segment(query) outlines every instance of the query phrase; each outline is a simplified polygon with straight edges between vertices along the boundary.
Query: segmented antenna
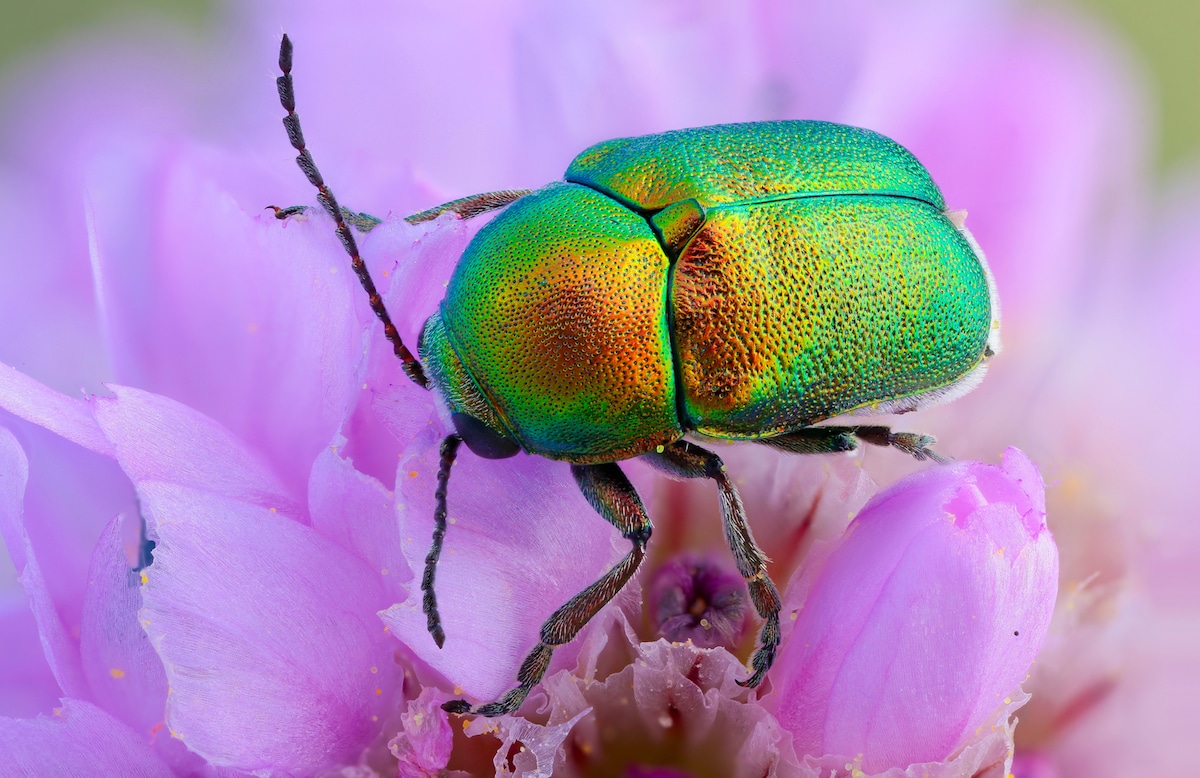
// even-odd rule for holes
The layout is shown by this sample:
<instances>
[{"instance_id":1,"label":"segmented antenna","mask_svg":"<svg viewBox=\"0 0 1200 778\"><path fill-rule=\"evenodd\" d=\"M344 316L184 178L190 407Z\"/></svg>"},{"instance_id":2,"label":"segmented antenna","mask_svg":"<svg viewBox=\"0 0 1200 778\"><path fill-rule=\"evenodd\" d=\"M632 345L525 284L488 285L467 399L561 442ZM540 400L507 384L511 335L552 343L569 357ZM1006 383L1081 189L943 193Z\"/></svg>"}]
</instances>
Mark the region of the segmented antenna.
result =
<instances>
[{"instance_id":1,"label":"segmented antenna","mask_svg":"<svg viewBox=\"0 0 1200 778\"><path fill-rule=\"evenodd\" d=\"M369 299L370 307L383 324L385 336L392 345L396 356L402 360L404 373L422 388L428 388L428 380L421 365L404 344L386 309L366 266L360 255L354 236L346 223L333 193L325 183L306 147L298 115L295 111L295 97L291 74L293 47L289 37L284 33L280 46L279 65L282 75L276 79L280 103L288 113L282 120L291 144L298 153L295 161L310 183L318 190L317 199L336 224L336 233L351 261L352 267Z\"/></svg>"}]
</instances>

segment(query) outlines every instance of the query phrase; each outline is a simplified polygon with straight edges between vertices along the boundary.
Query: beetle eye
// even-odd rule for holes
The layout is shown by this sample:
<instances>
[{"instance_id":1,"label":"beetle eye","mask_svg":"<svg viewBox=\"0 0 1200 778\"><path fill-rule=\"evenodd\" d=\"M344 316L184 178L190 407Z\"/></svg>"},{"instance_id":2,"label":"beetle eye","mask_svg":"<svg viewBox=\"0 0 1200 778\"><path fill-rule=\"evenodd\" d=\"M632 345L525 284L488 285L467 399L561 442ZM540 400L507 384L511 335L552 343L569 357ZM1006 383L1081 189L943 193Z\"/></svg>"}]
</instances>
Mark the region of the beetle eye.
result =
<instances>
[{"instance_id":1,"label":"beetle eye","mask_svg":"<svg viewBox=\"0 0 1200 778\"><path fill-rule=\"evenodd\" d=\"M475 417L462 413L452 413L452 421L458 434L473 453L485 459L501 459L513 456L520 451L520 446L516 441L504 436Z\"/></svg>"}]
</instances>

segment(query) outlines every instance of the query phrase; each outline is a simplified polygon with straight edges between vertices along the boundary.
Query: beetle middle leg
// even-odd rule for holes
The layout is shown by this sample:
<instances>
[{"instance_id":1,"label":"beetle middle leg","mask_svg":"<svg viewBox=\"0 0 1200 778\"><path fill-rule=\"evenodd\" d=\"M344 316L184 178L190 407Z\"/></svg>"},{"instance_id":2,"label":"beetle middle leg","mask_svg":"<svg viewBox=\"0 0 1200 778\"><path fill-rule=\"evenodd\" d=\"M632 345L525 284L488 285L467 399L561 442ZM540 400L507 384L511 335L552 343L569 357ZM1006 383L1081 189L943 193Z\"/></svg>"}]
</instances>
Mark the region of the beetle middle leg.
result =
<instances>
[{"instance_id":1,"label":"beetle middle leg","mask_svg":"<svg viewBox=\"0 0 1200 778\"><path fill-rule=\"evenodd\" d=\"M488 212L508 205L533 191L526 189L519 190L502 190L477 194L451 201L406 217L405 221L415 224L433 220L445 213L454 213L459 219L467 220Z\"/></svg>"},{"instance_id":2,"label":"beetle middle leg","mask_svg":"<svg viewBox=\"0 0 1200 778\"><path fill-rule=\"evenodd\" d=\"M597 512L620 530L633 546L629 553L614 567L552 614L541 627L539 644L526 656L518 672L518 686L505 693L499 700L474 708L464 700L452 700L442 706L447 712L459 714L476 714L491 717L514 712L546 673L554 647L570 642L588 621L622 589L637 570L644 558L646 545L651 535L652 525L637 492L616 463L594 465L572 465L571 470L584 496Z\"/></svg>"},{"instance_id":3,"label":"beetle middle leg","mask_svg":"<svg viewBox=\"0 0 1200 778\"><path fill-rule=\"evenodd\" d=\"M660 452L643 455L642 459L668 475L678 478L710 478L718 485L724 530L739 572L746 581L757 612L765 621L760 638L760 644L751 661L752 676L744 681L737 681L740 685L751 688L757 687L773 663L780 638L779 613L782 606L778 592L766 569L767 559L756 543L747 522L742 502L718 455L688 441L678 441L667 446Z\"/></svg>"},{"instance_id":4,"label":"beetle middle leg","mask_svg":"<svg viewBox=\"0 0 1200 778\"><path fill-rule=\"evenodd\" d=\"M891 447L908 454L919 461L929 460L942 464L951 461L930 448L937 441L934 437L917 433L893 432L888 426L869 426L817 426L804 428L775 437L754 441L793 453L806 454L834 453L855 450L860 442L883 447Z\"/></svg>"}]
</instances>

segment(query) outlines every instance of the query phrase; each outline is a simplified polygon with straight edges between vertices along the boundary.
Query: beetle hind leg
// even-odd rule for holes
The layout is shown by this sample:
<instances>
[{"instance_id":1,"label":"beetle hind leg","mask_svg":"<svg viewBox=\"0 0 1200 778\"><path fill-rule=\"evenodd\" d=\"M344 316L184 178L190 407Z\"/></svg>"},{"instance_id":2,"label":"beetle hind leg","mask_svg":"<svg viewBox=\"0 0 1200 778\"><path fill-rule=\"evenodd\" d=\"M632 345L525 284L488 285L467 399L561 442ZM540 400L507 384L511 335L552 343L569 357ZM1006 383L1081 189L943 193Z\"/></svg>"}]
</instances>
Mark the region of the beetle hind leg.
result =
<instances>
[{"instance_id":1,"label":"beetle hind leg","mask_svg":"<svg viewBox=\"0 0 1200 778\"><path fill-rule=\"evenodd\" d=\"M758 686L773 663L780 640L779 613L782 606L778 592L766 569L767 559L755 541L748 525L741 500L718 455L688 441L678 441L667 446L660 452L643 455L642 459L668 475L677 478L708 478L714 480L718 487L724 530L739 572L746 581L752 601L759 615L765 622L760 636L759 647L751 659L752 676L738 684L751 688Z\"/></svg>"},{"instance_id":2,"label":"beetle hind leg","mask_svg":"<svg viewBox=\"0 0 1200 778\"><path fill-rule=\"evenodd\" d=\"M778 436L754 441L792 453L805 454L835 453L855 450L861 441L876 446L894 448L913 457L919 461L929 460L943 465L951 460L931 449L937 440L932 436L907 432L894 432L887 426L865 425L860 426L817 426L804 428Z\"/></svg>"},{"instance_id":3,"label":"beetle hind leg","mask_svg":"<svg viewBox=\"0 0 1200 778\"><path fill-rule=\"evenodd\" d=\"M496 701L475 707L463 700L452 700L441 706L448 712L458 714L475 714L490 717L502 715L515 711L546 672L554 648L572 640L584 626L623 588L639 567L645 556L645 549L652 532L652 526L641 501L632 485L616 463L594 465L572 465L571 470L585 498L604 518L617 527L633 547L618 564L552 614L541 627L539 644L526 656L518 673L518 685Z\"/></svg>"}]
</instances>

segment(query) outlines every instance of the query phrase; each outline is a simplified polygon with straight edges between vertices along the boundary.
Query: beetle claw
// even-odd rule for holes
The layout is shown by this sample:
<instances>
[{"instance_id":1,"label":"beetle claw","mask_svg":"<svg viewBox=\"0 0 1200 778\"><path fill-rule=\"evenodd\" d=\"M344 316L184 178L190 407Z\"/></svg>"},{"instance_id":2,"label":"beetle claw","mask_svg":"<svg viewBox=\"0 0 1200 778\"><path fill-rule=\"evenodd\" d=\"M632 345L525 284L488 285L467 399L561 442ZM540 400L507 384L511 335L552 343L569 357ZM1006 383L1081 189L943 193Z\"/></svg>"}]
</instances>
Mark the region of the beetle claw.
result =
<instances>
[{"instance_id":1,"label":"beetle claw","mask_svg":"<svg viewBox=\"0 0 1200 778\"><path fill-rule=\"evenodd\" d=\"M471 712L471 705L465 700L459 699L446 702L441 706L443 710L451 714L462 715Z\"/></svg>"}]
</instances>

